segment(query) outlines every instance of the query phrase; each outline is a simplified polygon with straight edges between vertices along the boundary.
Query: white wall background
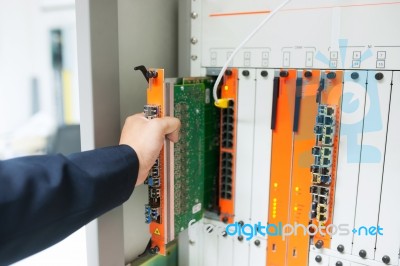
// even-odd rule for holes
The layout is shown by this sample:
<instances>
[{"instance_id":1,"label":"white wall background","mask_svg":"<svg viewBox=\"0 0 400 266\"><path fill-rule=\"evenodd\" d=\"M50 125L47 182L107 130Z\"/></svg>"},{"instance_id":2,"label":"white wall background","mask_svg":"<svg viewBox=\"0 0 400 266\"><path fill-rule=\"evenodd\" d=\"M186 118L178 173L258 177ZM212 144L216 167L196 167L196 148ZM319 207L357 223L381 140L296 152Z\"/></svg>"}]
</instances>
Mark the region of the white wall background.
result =
<instances>
[{"instance_id":1,"label":"white wall background","mask_svg":"<svg viewBox=\"0 0 400 266\"><path fill-rule=\"evenodd\" d=\"M40 100L40 109L51 116L55 116L55 94L52 83L53 79L51 67L50 46L50 35L49 30L53 28L63 28L65 36L65 41L71 45L63 48L67 50L64 58L66 66L74 73L73 80L73 98L74 106L73 110L75 122L79 122L79 98L76 65L76 40L74 0L45 1L41 0L0 0L0 119L0 135L14 131L27 122L31 114L31 79L35 77L39 80Z\"/></svg>"},{"instance_id":2,"label":"white wall background","mask_svg":"<svg viewBox=\"0 0 400 266\"><path fill-rule=\"evenodd\" d=\"M33 6L35 1L14 0L14 1L0 0L0 97L0 134L13 130L29 118L31 106L30 97L30 79L34 74L33 64L32 64L34 56L33 52L38 45L32 35L34 30L37 26L35 18L39 15L34 10Z\"/></svg>"},{"instance_id":3,"label":"white wall background","mask_svg":"<svg viewBox=\"0 0 400 266\"><path fill-rule=\"evenodd\" d=\"M50 30L54 28L63 28L65 35L65 41L68 45L65 55L65 64L73 74L73 110L75 122L79 122L79 106L76 61L76 40L74 0L54 0L50 1L38 0L0 0L0 140L9 137L28 125L31 118L32 103L31 80L34 76L39 80L40 110L49 122L55 122L55 113L56 107L55 94L53 86L53 75L51 67ZM58 244L44 251L15 264L19 266L86 265L86 231L82 229Z\"/></svg>"}]
</instances>

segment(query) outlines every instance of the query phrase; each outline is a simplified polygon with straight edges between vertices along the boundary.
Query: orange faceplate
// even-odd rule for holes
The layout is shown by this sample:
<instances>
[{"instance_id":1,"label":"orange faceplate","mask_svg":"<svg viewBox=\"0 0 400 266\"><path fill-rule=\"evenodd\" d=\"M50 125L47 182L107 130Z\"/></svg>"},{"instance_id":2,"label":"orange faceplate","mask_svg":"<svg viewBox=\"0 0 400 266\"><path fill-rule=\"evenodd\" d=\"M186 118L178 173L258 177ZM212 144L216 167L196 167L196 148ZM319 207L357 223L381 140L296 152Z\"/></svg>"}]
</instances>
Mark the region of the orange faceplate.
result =
<instances>
[{"instance_id":1,"label":"orange faceplate","mask_svg":"<svg viewBox=\"0 0 400 266\"><path fill-rule=\"evenodd\" d=\"M159 254L166 255L165 241L166 237L165 227L166 217L164 194L165 188L164 189L165 179L164 156L164 146L160 153L159 161L160 169L160 183L161 181L160 190L160 214L161 220L160 224L155 222L151 222L149 227L151 235L151 248L158 247L159 249ZM149 87L147 90L147 104L158 105L160 108L160 112L159 117L163 117L165 112L164 101L164 69L150 69L157 71L158 74L156 78L149 78Z\"/></svg>"},{"instance_id":2,"label":"orange faceplate","mask_svg":"<svg viewBox=\"0 0 400 266\"><path fill-rule=\"evenodd\" d=\"M333 149L332 164L332 169L330 189L329 200L328 213L328 217L327 221L323 224L325 227L332 223L335 189L337 165L338 151L340 128L340 122L341 100L343 88L343 71L335 71L336 77L332 79L326 79L326 89L322 92L321 99L321 103L336 106L336 123ZM319 240L323 241L323 247L329 248L331 239L329 235L325 233L325 235L318 233L314 236L314 244ZM312 222L317 226L318 226L317 220ZM326 74L332 71L327 70Z\"/></svg>"},{"instance_id":3,"label":"orange faceplate","mask_svg":"<svg viewBox=\"0 0 400 266\"><path fill-rule=\"evenodd\" d=\"M223 83L221 89L221 99L228 99L232 100L234 104L233 119L232 124L233 128L231 131L233 135L232 140L232 147L230 148L223 147L222 143L223 135L223 115L224 109L221 109L221 133L220 140L221 138L220 151L220 174L219 172L220 180L219 198L220 214L220 218L223 222L228 223L233 223L234 214L235 182L235 172L236 150L236 132L237 110L237 102L238 80L238 69L231 69L229 74L225 73ZM230 181L231 190L230 199L221 196L222 191L221 184L223 183L222 166L223 161L222 154L227 153L231 154L231 183Z\"/></svg>"},{"instance_id":4,"label":"orange faceplate","mask_svg":"<svg viewBox=\"0 0 400 266\"><path fill-rule=\"evenodd\" d=\"M280 223L284 224L288 223L289 219L290 182L292 153L293 121L295 100L296 82L296 70L288 70L289 74L287 77L281 77L279 83L279 92L277 100L276 113L276 121L275 128L272 132L272 146L270 186L269 212L268 223L277 225ZM267 255L267 266L281 266L285 265L286 253L286 241L281 238L282 236L268 236Z\"/></svg>"}]
</instances>

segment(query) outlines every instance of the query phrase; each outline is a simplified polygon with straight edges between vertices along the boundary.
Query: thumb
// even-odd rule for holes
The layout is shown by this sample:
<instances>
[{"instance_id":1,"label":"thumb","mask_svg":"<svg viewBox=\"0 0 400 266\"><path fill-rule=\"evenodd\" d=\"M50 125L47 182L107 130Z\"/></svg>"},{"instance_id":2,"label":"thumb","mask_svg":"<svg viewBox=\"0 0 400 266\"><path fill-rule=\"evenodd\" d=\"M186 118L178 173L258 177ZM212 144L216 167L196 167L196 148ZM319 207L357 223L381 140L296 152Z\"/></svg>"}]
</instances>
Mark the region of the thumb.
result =
<instances>
[{"instance_id":1,"label":"thumb","mask_svg":"<svg viewBox=\"0 0 400 266\"><path fill-rule=\"evenodd\" d=\"M179 138L179 131L181 124L179 119L172 117L162 117L164 118L160 118L160 122L162 129L164 135L167 135L167 138L174 142L177 142Z\"/></svg>"}]
</instances>

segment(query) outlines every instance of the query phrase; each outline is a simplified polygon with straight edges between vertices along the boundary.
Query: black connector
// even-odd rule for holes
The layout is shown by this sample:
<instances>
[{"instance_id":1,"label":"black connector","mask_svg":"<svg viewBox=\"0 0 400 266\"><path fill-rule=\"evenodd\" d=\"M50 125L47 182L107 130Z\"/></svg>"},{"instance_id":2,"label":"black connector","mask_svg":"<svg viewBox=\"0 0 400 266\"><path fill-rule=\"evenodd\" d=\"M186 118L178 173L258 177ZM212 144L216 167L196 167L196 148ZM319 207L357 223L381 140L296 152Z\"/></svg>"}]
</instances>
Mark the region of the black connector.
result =
<instances>
[{"instance_id":1,"label":"black connector","mask_svg":"<svg viewBox=\"0 0 400 266\"><path fill-rule=\"evenodd\" d=\"M320 173L320 166L318 165L311 165L310 170L311 173L316 173L316 174Z\"/></svg>"},{"instance_id":2,"label":"black connector","mask_svg":"<svg viewBox=\"0 0 400 266\"><path fill-rule=\"evenodd\" d=\"M153 166L150 171L149 173L151 177L159 177L159 168L157 166Z\"/></svg>"},{"instance_id":3,"label":"black connector","mask_svg":"<svg viewBox=\"0 0 400 266\"><path fill-rule=\"evenodd\" d=\"M328 116L324 116L323 124L326 125L332 125L334 124L334 120L333 117Z\"/></svg>"},{"instance_id":4,"label":"black connector","mask_svg":"<svg viewBox=\"0 0 400 266\"><path fill-rule=\"evenodd\" d=\"M329 166L331 165L331 161L330 159L326 157L322 157L320 160L320 165L325 166Z\"/></svg>"},{"instance_id":5,"label":"black connector","mask_svg":"<svg viewBox=\"0 0 400 266\"><path fill-rule=\"evenodd\" d=\"M223 152L221 156L221 178L220 189L221 193L220 194L222 198L227 199L231 199L232 187L232 169L233 165L232 161L233 157L231 153L225 152Z\"/></svg>"},{"instance_id":6,"label":"black connector","mask_svg":"<svg viewBox=\"0 0 400 266\"><path fill-rule=\"evenodd\" d=\"M329 175L321 175L320 178L320 182L326 185L329 185L331 182L331 176Z\"/></svg>"},{"instance_id":7,"label":"black connector","mask_svg":"<svg viewBox=\"0 0 400 266\"><path fill-rule=\"evenodd\" d=\"M319 194L324 196L328 196L329 194L329 188L321 187L320 188L320 193Z\"/></svg>"},{"instance_id":8,"label":"black connector","mask_svg":"<svg viewBox=\"0 0 400 266\"><path fill-rule=\"evenodd\" d=\"M324 124L324 116L322 115L318 115L316 118L316 124L321 124L319 125Z\"/></svg>"},{"instance_id":9,"label":"black connector","mask_svg":"<svg viewBox=\"0 0 400 266\"><path fill-rule=\"evenodd\" d=\"M323 134L323 126L321 125L315 125L314 128L314 134L319 135Z\"/></svg>"},{"instance_id":10,"label":"black connector","mask_svg":"<svg viewBox=\"0 0 400 266\"><path fill-rule=\"evenodd\" d=\"M232 174L232 170L229 168L222 168L222 174L226 176L231 176Z\"/></svg>"},{"instance_id":11,"label":"black connector","mask_svg":"<svg viewBox=\"0 0 400 266\"><path fill-rule=\"evenodd\" d=\"M232 183L232 178L226 176L222 176L222 181L224 184L228 184L231 185Z\"/></svg>"},{"instance_id":12,"label":"black connector","mask_svg":"<svg viewBox=\"0 0 400 266\"><path fill-rule=\"evenodd\" d=\"M324 214L319 214L318 217L320 222L326 221L326 215Z\"/></svg>"},{"instance_id":13,"label":"black connector","mask_svg":"<svg viewBox=\"0 0 400 266\"><path fill-rule=\"evenodd\" d=\"M222 109L222 129L221 127L222 135L222 140L221 138L222 147L227 148L233 148L233 144L234 118L234 102L230 99L228 103L228 108L226 108Z\"/></svg>"},{"instance_id":14,"label":"black connector","mask_svg":"<svg viewBox=\"0 0 400 266\"><path fill-rule=\"evenodd\" d=\"M325 206L328 202L328 199L325 197L323 197L319 196L318 199L318 203L320 204L324 204Z\"/></svg>"},{"instance_id":15,"label":"black connector","mask_svg":"<svg viewBox=\"0 0 400 266\"><path fill-rule=\"evenodd\" d=\"M331 156L332 154L332 148L330 147L322 147L321 154L322 152L322 156Z\"/></svg>"},{"instance_id":16,"label":"black connector","mask_svg":"<svg viewBox=\"0 0 400 266\"><path fill-rule=\"evenodd\" d=\"M322 145L326 145L329 146L333 144L333 138L329 136L323 136L322 139Z\"/></svg>"},{"instance_id":17,"label":"black connector","mask_svg":"<svg viewBox=\"0 0 400 266\"><path fill-rule=\"evenodd\" d=\"M320 156L321 152L321 147L317 146L314 146L312 149L312 155L316 156Z\"/></svg>"},{"instance_id":18,"label":"black connector","mask_svg":"<svg viewBox=\"0 0 400 266\"><path fill-rule=\"evenodd\" d=\"M150 189L150 197L154 199L156 199L160 198L160 189L152 189L154 188Z\"/></svg>"},{"instance_id":19,"label":"black connector","mask_svg":"<svg viewBox=\"0 0 400 266\"><path fill-rule=\"evenodd\" d=\"M318 187L316 186L311 186L310 189L310 193L314 194L318 194Z\"/></svg>"},{"instance_id":20,"label":"black connector","mask_svg":"<svg viewBox=\"0 0 400 266\"><path fill-rule=\"evenodd\" d=\"M330 126L323 126L323 134L328 135L333 135L334 131L334 127Z\"/></svg>"},{"instance_id":21,"label":"black connector","mask_svg":"<svg viewBox=\"0 0 400 266\"><path fill-rule=\"evenodd\" d=\"M151 189L149 189L149 201L148 205L152 207L153 208L161 207L160 206L160 198L158 197L152 198L151 195Z\"/></svg>"},{"instance_id":22,"label":"black connector","mask_svg":"<svg viewBox=\"0 0 400 266\"><path fill-rule=\"evenodd\" d=\"M311 208L312 210L316 210L317 208L317 204L318 206L317 202L313 201L312 204Z\"/></svg>"},{"instance_id":23,"label":"black connector","mask_svg":"<svg viewBox=\"0 0 400 266\"><path fill-rule=\"evenodd\" d=\"M332 107L327 105L321 104L318 107L318 114L328 116L333 116L335 112L335 109Z\"/></svg>"},{"instance_id":24,"label":"black connector","mask_svg":"<svg viewBox=\"0 0 400 266\"><path fill-rule=\"evenodd\" d=\"M312 212L311 210L310 217L311 219L315 219L317 215L317 212L313 210Z\"/></svg>"},{"instance_id":25,"label":"black connector","mask_svg":"<svg viewBox=\"0 0 400 266\"><path fill-rule=\"evenodd\" d=\"M331 169L328 167L322 167L321 170L321 174L326 175L330 174L331 173Z\"/></svg>"}]
</instances>

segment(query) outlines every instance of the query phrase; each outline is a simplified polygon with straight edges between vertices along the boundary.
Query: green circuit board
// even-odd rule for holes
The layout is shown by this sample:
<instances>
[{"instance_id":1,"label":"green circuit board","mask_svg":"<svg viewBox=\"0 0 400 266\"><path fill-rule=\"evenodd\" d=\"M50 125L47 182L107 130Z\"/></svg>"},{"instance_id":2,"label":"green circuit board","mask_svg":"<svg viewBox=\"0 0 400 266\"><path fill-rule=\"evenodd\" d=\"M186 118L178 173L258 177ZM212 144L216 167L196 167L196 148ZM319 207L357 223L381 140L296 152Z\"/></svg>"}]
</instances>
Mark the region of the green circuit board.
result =
<instances>
[{"instance_id":1,"label":"green circuit board","mask_svg":"<svg viewBox=\"0 0 400 266\"><path fill-rule=\"evenodd\" d=\"M188 223L193 219L198 220L203 217L204 210L215 210L218 205L218 182L219 134L220 111L214 106L212 98L212 89L214 84L214 80L209 78L188 78L178 80L174 87L174 116L181 120L180 141L174 145L174 185L175 191L174 200L175 222L175 232L177 234L188 227Z\"/></svg>"}]
</instances>

